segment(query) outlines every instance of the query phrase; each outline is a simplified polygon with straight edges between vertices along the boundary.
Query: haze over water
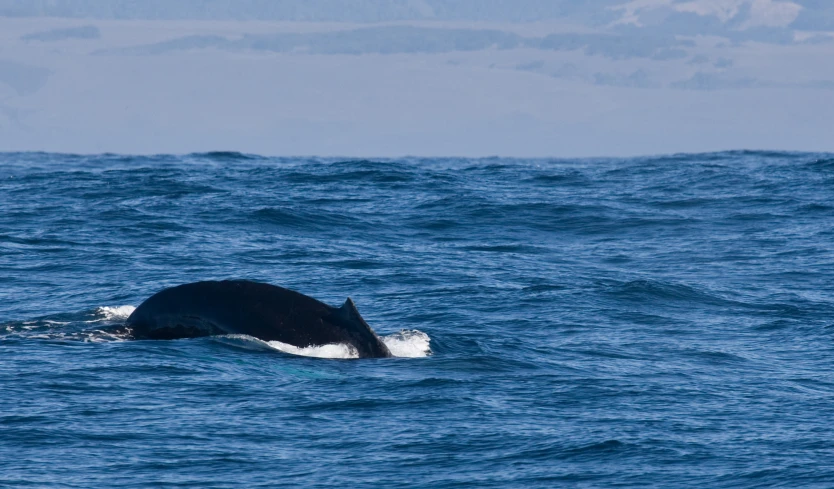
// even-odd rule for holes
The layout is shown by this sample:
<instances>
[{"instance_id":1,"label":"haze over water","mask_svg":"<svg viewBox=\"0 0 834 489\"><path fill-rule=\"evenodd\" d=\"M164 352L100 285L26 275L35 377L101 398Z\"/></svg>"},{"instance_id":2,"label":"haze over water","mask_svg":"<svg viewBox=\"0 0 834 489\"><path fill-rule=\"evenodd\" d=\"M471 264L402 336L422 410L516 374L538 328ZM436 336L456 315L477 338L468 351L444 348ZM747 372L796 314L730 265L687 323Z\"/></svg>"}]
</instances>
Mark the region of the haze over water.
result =
<instances>
[{"instance_id":1,"label":"haze over water","mask_svg":"<svg viewBox=\"0 0 834 489\"><path fill-rule=\"evenodd\" d=\"M559 157L625 156L746 149L834 152L834 3L822 0L359 0L143 0L0 0L0 151L148 154L231 150L268 155L368 156Z\"/></svg>"},{"instance_id":2,"label":"haze over water","mask_svg":"<svg viewBox=\"0 0 834 489\"><path fill-rule=\"evenodd\" d=\"M368 159L271 158L233 153L146 156L3 153L0 162L0 485L11 487L466 487L831 487L834 483L832 344L834 332L834 155L819 153L729 152L625 159ZM245 337L169 341L126 341L102 331L160 288L189 281L246 277L286 286L338 306L350 295L369 324L413 358L342 360L292 355Z\"/></svg>"}]
</instances>

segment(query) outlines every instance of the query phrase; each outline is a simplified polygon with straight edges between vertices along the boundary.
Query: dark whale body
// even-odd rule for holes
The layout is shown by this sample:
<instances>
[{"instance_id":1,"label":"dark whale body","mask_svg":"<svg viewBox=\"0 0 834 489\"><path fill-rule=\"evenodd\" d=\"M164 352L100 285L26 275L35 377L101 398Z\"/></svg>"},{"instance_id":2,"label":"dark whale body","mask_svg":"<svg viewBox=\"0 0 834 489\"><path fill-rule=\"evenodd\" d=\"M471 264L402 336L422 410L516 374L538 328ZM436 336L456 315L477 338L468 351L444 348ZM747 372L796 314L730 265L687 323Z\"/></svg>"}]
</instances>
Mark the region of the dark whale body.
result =
<instances>
[{"instance_id":1,"label":"dark whale body","mask_svg":"<svg viewBox=\"0 0 834 489\"><path fill-rule=\"evenodd\" d=\"M233 334L249 335L265 341L278 341L301 348L343 342L355 348L361 358L392 357L390 351L363 319L349 297L341 308L335 308L300 293L270 284L242 280L197 282L164 289L144 301L128 318L125 323L134 339L174 339Z\"/></svg>"}]
</instances>

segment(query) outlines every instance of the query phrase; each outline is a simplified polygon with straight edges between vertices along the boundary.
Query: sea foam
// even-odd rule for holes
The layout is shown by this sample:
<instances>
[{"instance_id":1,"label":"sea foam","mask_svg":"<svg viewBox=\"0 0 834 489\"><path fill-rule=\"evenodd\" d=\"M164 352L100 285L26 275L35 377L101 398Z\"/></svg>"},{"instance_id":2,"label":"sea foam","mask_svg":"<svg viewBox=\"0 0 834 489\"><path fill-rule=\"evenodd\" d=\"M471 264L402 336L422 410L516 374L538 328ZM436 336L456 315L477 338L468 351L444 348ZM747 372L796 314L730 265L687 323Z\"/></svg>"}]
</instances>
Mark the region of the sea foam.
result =
<instances>
[{"instance_id":1,"label":"sea foam","mask_svg":"<svg viewBox=\"0 0 834 489\"><path fill-rule=\"evenodd\" d=\"M431 356L430 338L427 334L417 330L403 330L395 334L379 337L389 349L394 357L413 358ZM319 358L342 359L352 359L359 358L358 352L353 346L340 343L303 347L298 347L277 341L268 341L268 345L273 348L291 354Z\"/></svg>"},{"instance_id":2,"label":"sea foam","mask_svg":"<svg viewBox=\"0 0 834 489\"><path fill-rule=\"evenodd\" d=\"M413 358L431 356L430 339L427 334L417 330L403 330L395 334L379 337L391 352L394 357ZM291 354L319 358L344 359L352 359L359 358L358 351L351 345L339 343L304 347L298 347L277 341L268 341L268 345L273 348Z\"/></svg>"},{"instance_id":3,"label":"sea foam","mask_svg":"<svg viewBox=\"0 0 834 489\"><path fill-rule=\"evenodd\" d=\"M266 343L273 348L288 353L296 355L319 358L342 359L352 359L359 358L359 354L353 346L339 343L304 347L298 347L277 341L270 341Z\"/></svg>"},{"instance_id":4,"label":"sea foam","mask_svg":"<svg viewBox=\"0 0 834 489\"><path fill-rule=\"evenodd\" d=\"M130 305L122 305L120 306L104 306L96 308L96 315L100 316L100 320L104 320L109 321L127 319L137 307Z\"/></svg>"},{"instance_id":5,"label":"sea foam","mask_svg":"<svg viewBox=\"0 0 834 489\"><path fill-rule=\"evenodd\" d=\"M430 342L430 337L425 333L418 330L401 330L400 332L381 337L381 339L389 349L393 356L409 358L425 357L431 355Z\"/></svg>"}]
</instances>

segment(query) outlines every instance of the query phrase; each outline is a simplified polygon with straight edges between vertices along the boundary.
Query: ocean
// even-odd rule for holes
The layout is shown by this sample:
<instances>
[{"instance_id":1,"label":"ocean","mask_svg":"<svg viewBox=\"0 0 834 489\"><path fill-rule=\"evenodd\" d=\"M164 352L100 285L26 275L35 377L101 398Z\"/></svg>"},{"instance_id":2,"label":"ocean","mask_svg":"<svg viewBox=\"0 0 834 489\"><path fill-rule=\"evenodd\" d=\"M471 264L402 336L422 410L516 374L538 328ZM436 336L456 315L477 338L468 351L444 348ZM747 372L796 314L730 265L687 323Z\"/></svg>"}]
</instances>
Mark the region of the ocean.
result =
<instances>
[{"instance_id":1,"label":"ocean","mask_svg":"<svg viewBox=\"0 0 834 489\"><path fill-rule=\"evenodd\" d=\"M387 159L279 158L233 153L143 156L0 153L0 487L122 488L333 487L518 488L587 487L834 488L834 154L741 151L618 159ZM252 279L291 288L338 307L348 296L397 357L388 359L353 359L337 346L293 349L243 336L157 341L132 341L112 331L145 299L162 288L197 280Z\"/></svg>"}]
</instances>

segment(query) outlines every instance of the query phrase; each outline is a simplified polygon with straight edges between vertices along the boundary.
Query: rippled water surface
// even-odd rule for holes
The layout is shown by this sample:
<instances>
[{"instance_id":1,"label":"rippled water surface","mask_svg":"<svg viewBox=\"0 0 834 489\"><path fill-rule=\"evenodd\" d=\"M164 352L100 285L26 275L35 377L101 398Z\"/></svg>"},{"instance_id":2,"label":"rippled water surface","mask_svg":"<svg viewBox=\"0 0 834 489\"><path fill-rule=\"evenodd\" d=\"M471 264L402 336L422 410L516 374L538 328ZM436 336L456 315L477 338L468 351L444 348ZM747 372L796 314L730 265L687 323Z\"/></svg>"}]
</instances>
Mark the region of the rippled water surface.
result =
<instances>
[{"instance_id":1,"label":"rippled water surface","mask_svg":"<svg viewBox=\"0 0 834 489\"><path fill-rule=\"evenodd\" d=\"M733 152L617 160L408 159L356 161L272 158L223 153L155 157L0 154L0 487L336 487L834 487L834 154ZM192 281L243 277L289 287L336 306L350 295L369 324L409 358L346 360L292 355L245 336L168 341L128 341L107 332L148 296L165 287Z\"/></svg>"}]
</instances>

